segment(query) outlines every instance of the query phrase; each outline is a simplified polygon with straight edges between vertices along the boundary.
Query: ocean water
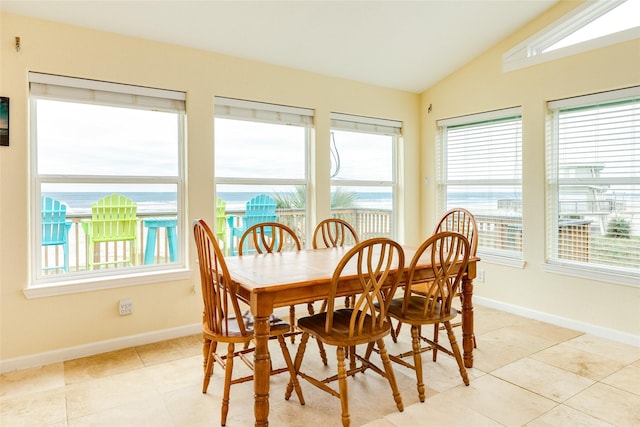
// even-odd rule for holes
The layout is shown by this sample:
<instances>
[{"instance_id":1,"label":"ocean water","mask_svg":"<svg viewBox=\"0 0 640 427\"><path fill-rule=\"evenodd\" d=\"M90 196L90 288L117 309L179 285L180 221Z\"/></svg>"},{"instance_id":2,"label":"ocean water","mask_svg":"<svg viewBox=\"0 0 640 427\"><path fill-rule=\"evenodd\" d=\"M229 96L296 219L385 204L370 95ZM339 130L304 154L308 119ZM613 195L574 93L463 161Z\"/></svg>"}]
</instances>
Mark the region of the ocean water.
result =
<instances>
[{"instance_id":1,"label":"ocean water","mask_svg":"<svg viewBox=\"0 0 640 427\"><path fill-rule=\"evenodd\" d=\"M140 213L177 213L177 194L173 192L119 192L123 195L136 202ZM43 192L42 195L59 200L67 205L69 214L81 215L90 213L92 203L112 193L109 192ZM489 195L485 193L462 193L458 194L451 194L448 202L448 206L466 206L467 208L488 211L497 210L496 200L503 199L515 199L520 196L512 193L497 194L493 193ZM388 192L358 192L357 196L356 207L363 208L391 209L393 204ZM227 210L243 210L247 201L263 192L220 192L216 195L227 202ZM488 202L487 197L491 197Z\"/></svg>"},{"instance_id":2,"label":"ocean water","mask_svg":"<svg viewBox=\"0 0 640 427\"><path fill-rule=\"evenodd\" d=\"M118 192L137 203L139 213L175 213L177 209L177 194L173 192ZM43 192L41 195L59 200L67 205L69 214L81 215L91 213L91 204L102 198L111 194L110 192ZM357 206L364 208L392 209L392 201L388 193L366 192L368 193L358 193ZM243 210L247 201L263 192L220 192L216 195L227 202L227 210Z\"/></svg>"},{"instance_id":3,"label":"ocean water","mask_svg":"<svg viewBox=\"0 0 640 427\"><path fill-rule=\"evenodd\" d=\"M175 192L118 192L137 203L137 209L139 213L177 213L177 196ZM87 214L91 212L91 204L102 198L113 193L110 192L43 192L42 196L54 198L66 204L68 214L77 215Z\"/></svg>"}]
</instances>

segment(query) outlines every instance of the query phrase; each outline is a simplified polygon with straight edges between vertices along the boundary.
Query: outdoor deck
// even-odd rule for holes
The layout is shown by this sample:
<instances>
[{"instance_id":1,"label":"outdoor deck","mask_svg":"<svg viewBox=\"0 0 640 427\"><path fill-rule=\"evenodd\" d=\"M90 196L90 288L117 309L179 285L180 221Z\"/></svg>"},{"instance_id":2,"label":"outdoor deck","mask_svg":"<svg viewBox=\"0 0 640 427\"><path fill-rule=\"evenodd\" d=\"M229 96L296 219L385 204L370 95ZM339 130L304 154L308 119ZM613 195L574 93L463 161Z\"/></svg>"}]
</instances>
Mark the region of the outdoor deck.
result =
<instances>
[{"instance_id":1,"label":"outdoor deck","mask_svg":"<svg viewBox=\"0 0 640 427\"><path fill-rule=\"evenodd\" d=\"M480 238L480 244L482 248L522 250L522 231L521 222L518 216L490 216L476 215ZM346 220L354 226L361 239L382 236L391 237L392 227L392 214L391 210L369 209L344 209L331 211L333 216ZM139 213L136 265L143 265L145 259L152 260L152 264L165 264L170 263L169 241L166 228L161 227L157 229L157 238L153 248L146 248L148 229L144 224L144 220L150 218L175 218L175 213L156 213L144 215ZM591 221L562 221L559 230L562 243L560 247L561 257L568 260L587 261L589 254L589 244L592 232ZM67 216L73 222L69 234L69 273L87 270L86 255L86 238L80 223L87 217L77 216ZM292 227L299 236L305 236L305 216L303 210L278 210L278 221ZM95 257L102 259L106 256L117 256L128 249L122 241L98 244ZM43 268L62 264L62 247L43 248ZM228 211L227 215L243 216L244 211ZM63 274L61 269L46 270L46 274ZM122 264L114 264L103 268L122 267ZM148 249L154 252L151 258L147 253ZM307 243L302 237L302 244Z\"/></svg>"}]
</instances>

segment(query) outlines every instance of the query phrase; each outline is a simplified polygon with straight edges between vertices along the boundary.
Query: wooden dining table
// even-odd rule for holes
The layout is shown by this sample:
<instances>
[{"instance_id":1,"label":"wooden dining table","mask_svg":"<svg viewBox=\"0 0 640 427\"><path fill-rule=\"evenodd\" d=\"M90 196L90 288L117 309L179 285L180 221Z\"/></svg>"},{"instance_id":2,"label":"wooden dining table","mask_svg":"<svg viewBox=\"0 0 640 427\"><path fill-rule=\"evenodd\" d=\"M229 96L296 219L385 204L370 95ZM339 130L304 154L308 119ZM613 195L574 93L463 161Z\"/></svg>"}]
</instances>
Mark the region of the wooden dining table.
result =
<instances>
[{"instance_id":1,"label":"wooden dining table","mask_svg":"<svg viewBox=\"0 0 640 427\"><path fill-rule=\"evenodd\" d=\"M269 317L273 314L274 308L312 302L326 299L335 267L349 248L338 248L225 257L226 262L232 281L237 284L239 297L250 305L250 309L254 317L255 348L254 359L254 400L255 426L268 426L270 374L270 358L268 349L269 333ZM462 288L463 297L462 314L463 357L465 366L469 368L473 366L473 307L472 303L473 283L476 273L477 258L472 258L467 265L467 271L463 279ZM433 275L430 262L425 255L425 263L418 263L415 275L427 281ZM339 285L338 296L346 296L356 294L358 289L353 281L347 280ZM416 248L403 246L407 264L414 256Z\"/></svg>"}]
</instances>

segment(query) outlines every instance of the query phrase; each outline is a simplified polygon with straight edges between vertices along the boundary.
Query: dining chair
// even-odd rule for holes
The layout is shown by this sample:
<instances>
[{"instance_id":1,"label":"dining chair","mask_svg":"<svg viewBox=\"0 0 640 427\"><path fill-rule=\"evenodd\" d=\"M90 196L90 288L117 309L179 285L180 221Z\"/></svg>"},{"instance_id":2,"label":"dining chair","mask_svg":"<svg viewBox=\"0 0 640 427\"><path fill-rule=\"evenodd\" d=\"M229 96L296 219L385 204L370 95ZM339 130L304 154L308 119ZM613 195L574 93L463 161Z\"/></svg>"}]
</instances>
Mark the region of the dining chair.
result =
<instances>
[{"instance_id":1,"label":"dining chair","mask_svg":"<svg viewBox=\"0 0 640 427\"><path fill-rule=\"evenodd\" d=\"M353 226L343 219L335 218L329 218L323 220L316 225L313 235L312 244L312 249L326 249L347 246L351 246L359 243L358 235ZM321 341L317 341L319 348L322 361L324 365L327 365L326 353ZM308 303L308 311L310 315L314 315L315 311L313 303ZM351 303L351 296L345 296L345 307L349 307ZM320 311L326 311L327 300L323 300Z\"/></svg>"},{"instance_id":2,"label":"dining chair","mask_svg":"<svg viewBox=\"0 0 640 427\"><path fill-rule=\"evenodd\" d=\"M359 243L349 250L340 260L334 271L328 296L327 311L298 319L298 328L303 332L296 356L294 365L296 374L318 388L340 399L342 411L342 426L350 426L347 378L370 368L387 379L391 388L394 400L399 411L404 409L391 362L385 347L383 338L390 333L391 326L386 317L386 307L390 299L386 296L395 294L404 266L404 252L399 244L387 238L372 238ZM321 379L315 378L301 370L307 342L310 337L314 337L325 345L337 346L337 375ZM353 307L336 309L335 301L342 280L348 280L358 291ZM375 365L370 358L374 343L383 364L383 370ZM367 344L367 351L364 357L351 352L356 346ZM362 363L358 368L352 362L347 369L345 362L347 354ZM291 382L287 388L285 399L289 399L295 383ZM328 383L338 380L337 390Z\"/></svg>"},{"instance_id":3,"label":"dining chair","mask_svg":"<svg viewBox=\"0 0 640 427\"><path fill-rule=\"evenodd\" d=\"M422 243L413 257L406 271L407 283L402 297L392 299L387 307L386 315L400 322L411 325L412 349L405 353L390 356L391 360L416 371L417 388L420 401L424 403L425 395L421 356L422 350L420 341L425 340L434 348L454 356L457 362L460 374L465 385L469 385L469 381L459 348L450 321L456 317L458 312L452 305L452 301L457 294L470 257L470 244L466 237L461 234L447 231L435 234ZM420 327L430 324L444 324L450 343L451 349L447 349L436 342L420 336ZM430 262L434 279L427 282L423 294L416 294L411 287L416 283L422 283L415 273L418 261L425 262L425 254ZM413 356L413 365L403 359L408 356Z\"/></svg>"},{"instance_id":4,"label":"dining chair","mask_svg":"<svg viewBox=\"0 0 640 427\"><path fill-rule=\"evenodd\" d=\"M354 227L345 220L337 218L327 218L318 223L314 230L312 244L313 249L326 248L331 248L347 246L351 246L359 243L358 235Z\"/></svg>"},{"instance_id":5,"label":"dining chair","mask_svg":"<svg viewBox=\"0 0 640 427\"><path fill-rule=\"evenodd\" d=\"M453 208L444 213L434 230L433 234L444 231L458 232L466 237L470 244L470 256L475 257L478 244L478 230L476 221L474 215L469 211L463 208ZM427 287L427 283L419 283L412 286L412 291L417 294L421 295L425 295ZM434 334L433 341L437 343L439 336L439 331L444 329L440 324L434 324ZM432 353L433 361L437 361L437 347L435 347ZM394 334L394 340L400 330L402 323L399 323ZM463 297L461 292L461 288L458 288L457 295L461 302ZM462 322L452 323L452 327L460 327ZM476 339L475 334L472 336L474 348L476 348ZM458 314L461 314L461 310L458 310Z\"/></svg>"},{"instance_id":6,"label":"dining chair","mask_svg":"<svg viewBox=\"0 0 640 427\"><path fill-rule=\"evenodd\" d=\"M255 224L247 229L241 237L237 255L241 255L254 252L259 254L268 253L273 253L287 251L298 251L302 249L300 240L294 231L286 225L274 222L262 222L264 223Z\"/></svg>"},{"instance_id":7,"label":"dining chair","mask_svg":"<svg viewBox=\"0 0 640 427\"><path fill-rule=\"evenodd\" d=\"M354 227L345 220L337 218L329 218L319 222L314 230L312 244L313 249L328 248L333 248L347 246L352 246L360 242L357 232ZM351 302L351 297L347 296L345 299L345 306L348 307ZM313 314L313 304L309 305L309 314ZM326 307L326 299L321 309L322 312Z\"/></svg>"},{"instance_id":8,"label":"dining chair","mask_svg":"<svg viewBox=\"0 0 640 427\"><path fill-rule=\"evenodd\" d=\"M241 218L233 215L228 216L230 253L236 256L239 252L240 246L236 247L235 244L236 238L240 239L252 225L268 222L276 222L278 217L276 210L277 204L275 200L266 194L259 194L247 202L245 206L245 213Z\"/></svg>"},{"instance_id":9,"label":"dining chair","mask_svg":"<svg viewBox=\"0 0 640 427\"><path fill-rule=\"evenodd\" d=\"M221 426L225 425L229 407L230 385L253 380L253 375L233 378L233 360L237 357L253 370L253 362L246 356L256 350L250 345L254 337L253 320L249 312L242 314L237 296L237 287L231 280L221 249L212 231L203 219L199 219L192 223L197 250L204 306L202 328L203 337L204 375L202 393L206 393L213 373L214 363L218 363L225 371L221 415ZM277 369L271 368L270 375L286 372L290 374L290 385L296 392L301 404L304 404L304 398L296 376L291 357L283 337L291 330L290 325L275 316L270 317L270 338L278 339L286 367ZM226 354L218 353L217 349L219 342L227 345Z\"/></svg>"},{"instance_id":10,"label":"dining chair","mask_svg":"<svg viewBox=\"0 0 640 427\"><path fill-rule=\"evenodd\" d=\"M261 254L266 253L273 253L287 251L298 251L302 249L301 243L295 232L289 227L283 224L272 222L265 222L249 226L241 237L238 247L238 255L242 255L249 251ZM292 344L295 340L294 331L295 333L295 306L291 305L290 310L291 340Z\"/></svg>"},{"instance_id":11,"label":"dining chair","mask_svg":"<svg viewBox=\"0 0 640 427\"><path fill-rule=\"evenodd\" d=\"M91 271L96 265L121 264L137 265L137 227L138 223L137 212L137 206L135 202L123 195L111 194L91 204L91 219L81 222L86 238L87 268ZM129 242L129 256L122 259L115 258L111 260L107 258L103 261L95 262L94 257L94 247L96 243L108 243L111 242Z\"/></svg>"},{"instance_id":12,"label":"dining chair","mask_svg":"<svg viewBox=\"0 0 640 427\"><path fill-rule=\"evenodd\" d=\"M345 220L338 218L328 218L317 224L314 230L312 242L313 249L332 248L347 246L352 246L360 242L357 232L354 227ZM350 305L351 297L347 296L345 299L345 306L348 307ZM324 300L321 309L323 312L326 308L326 300ZM314 314L312 304L310 304L309 310L309 314Z\"/></svg>"},{"instance_id":13,"label":"dining chair","mask_svg":"<svg viewBox=\"0 0 640 427\"><path fill-rule=\"evenodd\" d=\"M49 197L41 197L41 216L42 226L41 245L45 247L52 246L62 246L63 252L63 264L59 265L43 267L43 270L47 270L62 269L65 273L69 271L68 233L73 222L66 220L66 210L67 206L59 201Z\"/></svg>"}]
</instances>

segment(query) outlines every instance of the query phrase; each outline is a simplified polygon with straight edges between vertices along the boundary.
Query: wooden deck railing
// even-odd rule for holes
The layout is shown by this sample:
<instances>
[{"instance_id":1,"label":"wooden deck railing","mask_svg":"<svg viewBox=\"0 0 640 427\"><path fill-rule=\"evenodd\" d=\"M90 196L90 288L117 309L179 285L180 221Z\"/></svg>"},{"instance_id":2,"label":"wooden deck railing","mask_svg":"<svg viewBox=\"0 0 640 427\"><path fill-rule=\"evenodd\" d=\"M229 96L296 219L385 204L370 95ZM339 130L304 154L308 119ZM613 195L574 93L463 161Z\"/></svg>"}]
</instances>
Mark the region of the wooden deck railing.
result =
<instances>
[{"instance_id":1,"label":"wooden deck railing","mask_svg":"<svg viewBox=\"0 0 640 427\"><path fill-rule=\"evenodd\" d=\"M522 250L522 230L520 218L504 216L488 216L476 215L479 231L479 246L485 248ZM362 240L374 237L392 237L392 214L391 210L358 208L358 209L333 209L331 215L345 220L354 226ZM561 222L559 229L560 237L559 249L561 258L570 260L585 261L589 258L590 221L577 221ZM73 222L69 234L69 272L86 271L86 239L80 223L89 216L67 216ZM293 209L289 210L278 210L278 221L292 227L300 237L304 246L305 236L306 218L304 210ZM144 225L144 219L150 217L175 217L175 214L163 213L139 214L136 265L142 265L145 258L146 244L148 230ZM155 246L148 249L153 251L153 264L170 263L168 237L165 228L159 228ZM61 245L42 249L42 260L43 268L62 265L63 255ZM111 255L121 254L128 249L122 241L98 245L97 252L101 256L107 253ZM245 212L228 210L226 214L241 217ZM47 274L60 274L62 269L46 270Z\"/></svg>"},{"instance_id":2,"label":"wooden deck railing","mask_svg":"<svg viewBox=\"0 0 640 427\"><path fill-rule=\"evenodd\" d=\"M69 265L69 272L85 271L87 267L86 258L86 248L87 240L81 224L83 220L89 219L91 215L67 215L67 220L72 222L68 237ZM157 218L175 218L177 214L161 213L139 214L138 217L136 251L135 265L142 265L145 258L146 245L148 230L144 225L144 219L152 217ZM42 258L42 266L46 274L57 274L62 273L63 269L50 269L54 266L61 266L63 262L63 246L50 246L41 248ZM99 259L107 256L117 259L122 254L126 254L129 249L129 243L122 242L97 243L94 258ZM155 246L149 249L154 251L154 263L169 263L169 239L165 228L159 228ZM101 268L111 268L122 266L122 263L117 263L110 266Z\"/></svg>"}]
</instances>

